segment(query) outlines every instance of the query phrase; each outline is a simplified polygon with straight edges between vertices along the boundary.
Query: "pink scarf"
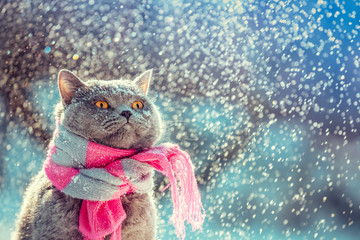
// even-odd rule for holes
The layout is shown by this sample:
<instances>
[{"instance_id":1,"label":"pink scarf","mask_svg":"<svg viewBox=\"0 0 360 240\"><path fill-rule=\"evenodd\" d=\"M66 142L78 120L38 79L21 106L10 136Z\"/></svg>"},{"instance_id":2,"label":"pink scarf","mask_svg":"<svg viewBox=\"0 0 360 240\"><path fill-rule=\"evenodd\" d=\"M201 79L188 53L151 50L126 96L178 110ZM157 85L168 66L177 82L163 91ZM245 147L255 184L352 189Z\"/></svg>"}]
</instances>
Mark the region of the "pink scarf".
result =
<instances>
[{"instance_id":1,"label":"pink scarf","mask_svg":"<svg viewBox=\"0 0 360 240\"><path fill-rule=\"evenodd\" d=\"M194 229L201 229L205 214L194 174L194 168L189 155L176 145L168 143L139 152L134 149L119 149L113 148L88 141L68 131L60 124L54 134L54 138L49 146L48 156L44 164L45 172L52 183L60 190L73 197L83 199L79 217L79 228L85 239L102 239L107 235L112 234L111 240L121 239L121 225L126 216L120 197L128 193L137 192L138 188L130 182L122 165L122 159L129 158L147 164L168 177L170 183L166 188L170 186L171 190L174 209L172 219L179 239L185 239L185 230L184 221L190 222Z\"/></svg>"}]
</instances>

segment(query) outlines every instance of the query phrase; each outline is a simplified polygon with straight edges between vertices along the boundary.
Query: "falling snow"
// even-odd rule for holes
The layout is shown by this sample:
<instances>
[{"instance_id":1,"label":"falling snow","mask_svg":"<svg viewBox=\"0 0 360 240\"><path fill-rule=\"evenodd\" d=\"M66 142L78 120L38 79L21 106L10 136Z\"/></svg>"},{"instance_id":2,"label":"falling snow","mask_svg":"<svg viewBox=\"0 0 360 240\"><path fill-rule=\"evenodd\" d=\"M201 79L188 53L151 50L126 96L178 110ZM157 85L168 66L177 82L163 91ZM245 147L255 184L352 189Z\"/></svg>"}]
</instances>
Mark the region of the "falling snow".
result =
<instances>
[{"instance_id":1,"label":"falling snow","mask_svg":"<svg viewBox=\"0 0 360 240\"><path fill-rule=\"evenodd\" d=\"M56 82L57 72L63 68L70 69L82 78L110 79L131 78L148 69L153 69L155 73L150 93L161 111L166 124L165 141L174 141L190 153L196 166L197 178L207 216L202 233L187 231L187 239L357 239L360 232L360 194L357 186L360 181L360 3L354 0L283 1L279 0L259 1L248 0L232 1L167 1L163 0L109 1L80 0L68 1L13 0L0 2L0 203L0 239L8 239L21 203L22 195L30 178L41 168L46 146L54 127L52 111L59 98ZM167 183L158 175L155 192L159 211L158 239L175 239L175 234L169 220L172 206L168 204L169 193L160 191Z\"/></svg>"}]
</instances>

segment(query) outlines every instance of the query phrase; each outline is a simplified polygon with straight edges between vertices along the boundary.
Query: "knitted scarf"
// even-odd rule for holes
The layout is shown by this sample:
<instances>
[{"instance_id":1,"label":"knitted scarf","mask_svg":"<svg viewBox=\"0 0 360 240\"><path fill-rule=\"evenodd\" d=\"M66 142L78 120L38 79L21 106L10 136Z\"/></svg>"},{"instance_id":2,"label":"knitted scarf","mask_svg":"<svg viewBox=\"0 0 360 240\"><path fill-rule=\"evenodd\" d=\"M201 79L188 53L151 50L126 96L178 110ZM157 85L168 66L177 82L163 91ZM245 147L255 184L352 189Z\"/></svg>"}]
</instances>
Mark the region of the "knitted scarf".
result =
<instances>
[{"instance_id":1,"label":"knitted scarf","mask_svg":"<svg viewBox=\"0 0 360 240\"><path fill-rule=\"evenodd\" d=\"M79 229L83 235L84 239L102 239L107 235L112 234L111 240L121 239L121 225L126 216L120 199L123 195L134 192L150 192L152 187L152 180L136 183L130 181L129 173L134 170L124 165L126 159L132 159L136 163L145 163L166 176L170 183L165 189L170 186L171 190L174 209L172 219L179 239L185 239L185 230L184 221L190 222L194 229L201 229L205 214L195 177L192 163L188 154L175 145L169 143L139 152L135 149L117 149L95 143L87 140L66 130L62 125L59 123L49 146L48 155L44 165L47 176L55 187L71 197L83 199L79 216Z\"/></svg>"}]
</instances>

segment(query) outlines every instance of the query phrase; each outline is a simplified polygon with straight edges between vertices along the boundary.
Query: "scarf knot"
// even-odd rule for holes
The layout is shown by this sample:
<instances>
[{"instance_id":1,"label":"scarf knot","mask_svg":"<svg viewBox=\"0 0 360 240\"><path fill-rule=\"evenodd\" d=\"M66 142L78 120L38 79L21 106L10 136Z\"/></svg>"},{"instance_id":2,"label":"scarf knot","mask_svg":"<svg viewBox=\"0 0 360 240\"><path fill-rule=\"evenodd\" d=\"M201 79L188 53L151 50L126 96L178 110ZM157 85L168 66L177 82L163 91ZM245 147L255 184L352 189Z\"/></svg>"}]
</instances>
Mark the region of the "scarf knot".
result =
<instances>
[{"instance_id":1,"label":"scarf knot","mask_svg":"<svg viewBox=\"0 0 360 240\"><path fill-rule=\"evenodd\" d=\"M116 149L89 141L66 130L62 125L59 123L49 146L48 155L44 165L46 174L55 187L71 197L83 199L79 216L79 228L85 239L102 239L111 233L111 240L121 239L121 225L126 217L120 198L126 194L134 192L144 193L151 191L153 185L151 177L143 179L138 176L139 169L145 169L147 173L154 169L163 174L169 179L169 184L164 189L170 187L174 209L172 219L179 239L185 239L185 221L189 222L195 229L200 229L205 217L205 213L201 200L194 173L194 168L189 155L176 145L168 143L139 152L135 149Z\"/></svg>"}]
</instances>

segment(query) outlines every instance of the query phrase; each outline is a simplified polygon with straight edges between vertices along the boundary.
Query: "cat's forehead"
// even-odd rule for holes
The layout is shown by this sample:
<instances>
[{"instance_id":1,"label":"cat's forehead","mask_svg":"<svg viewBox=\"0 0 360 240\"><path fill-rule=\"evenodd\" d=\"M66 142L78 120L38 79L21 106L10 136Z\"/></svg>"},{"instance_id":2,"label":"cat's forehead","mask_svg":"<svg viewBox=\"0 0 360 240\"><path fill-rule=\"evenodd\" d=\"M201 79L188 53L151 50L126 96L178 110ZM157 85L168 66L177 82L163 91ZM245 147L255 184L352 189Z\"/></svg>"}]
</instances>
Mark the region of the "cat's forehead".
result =
<instances>
[{"instance_id":1,"label":"cat's forehead","mask_svg":"<svg viewBox=\"0 0 360 240\"><path fill-rule=\"evenodd\" d=\"M143 95L143 93L139 87L136 84L129 80L91 80L86 83L86 84L94 93L115 94L120 94L139 95Z\"/></svg>"},{"instance_id":2,"label":"cat's forehead","mask_svg":"<svg viewBox=\"0 0 360 240\"><path fill-rule=\"evenodd\" d=\"M92 100L90 99L105 97L110 98L116 101L121 100L129 99L135 97L139 97L143 99L147 99L144 93L134 82L127 80L90 80L85 83L86 87L79 89L77 93L76 92L76 97L77 101L85 100Z\"/></svg>"}]
</instances>

